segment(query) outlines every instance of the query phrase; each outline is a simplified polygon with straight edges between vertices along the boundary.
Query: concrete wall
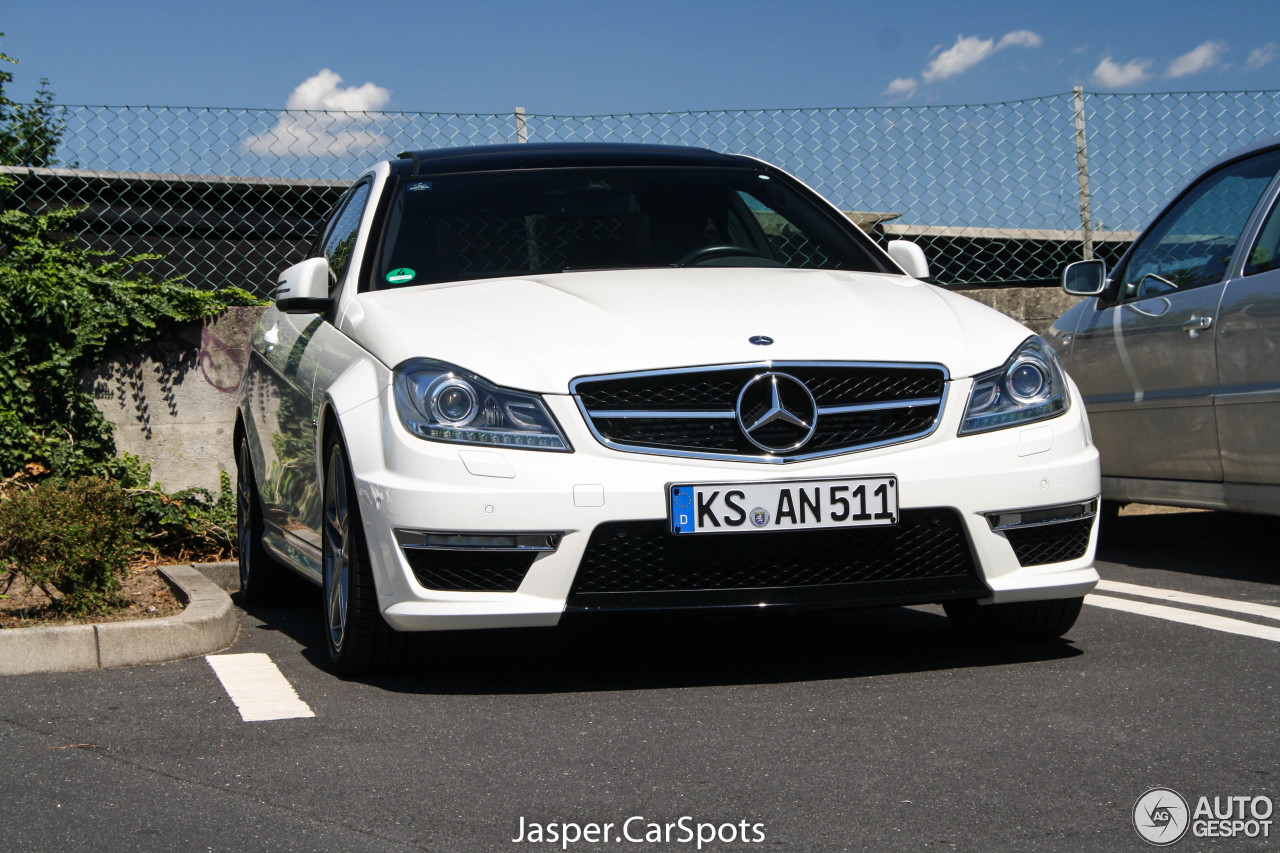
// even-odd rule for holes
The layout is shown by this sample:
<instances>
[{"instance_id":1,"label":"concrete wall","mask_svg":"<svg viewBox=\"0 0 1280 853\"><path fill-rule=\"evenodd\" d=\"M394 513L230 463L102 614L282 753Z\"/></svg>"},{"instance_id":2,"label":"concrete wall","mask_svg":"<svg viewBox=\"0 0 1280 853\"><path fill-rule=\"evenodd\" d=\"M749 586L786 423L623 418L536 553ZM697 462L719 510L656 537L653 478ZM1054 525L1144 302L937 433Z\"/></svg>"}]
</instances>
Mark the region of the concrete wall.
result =
<instances>
[{"instance_id":1,"label":"concrete wall","mask_svg":"<svg viewBox=\"0 0 1280 853\"><path fill-rule=\"evenodd\" d=\"M85 377L100 410L114 425L117 452L134 454L152 466L152 478L171 491L196 486L217 490L222 470L234 474L235 466L232 439L237 389L246 366L249 335L264 307L233 308L215 320L182 328L179 333L140 353L135 353L105 365Z\"/></svg>"},{"instance_id":2,"label":"concrete wall","mask_svg":"<svg viewBox=\"0 0 1280 853\"><path fill-rule=\"evenodd\" d=\"M109 363L86 377L100 409L115 426L117 452L134 454L152 466L152 478L170 490L196 486L217 490L221 471L234 472L233 430L237 387L246 365L249 333L264 308L233 308L213 322L184 328L180 333L146 351ZM1009 287L957 290L1014 318L1040 333L1076 301L1055 287L1021 288Z\"/></svg>"},{"instance_id":3,"label":"concrete wall","mask_svg":"<svg viewBox=\"0 0 1280 853\"><path fill-rule=\"evenodd\" d=\"M1078 302L1081 298L1068 295L1060 287L1037 287L1031 288L1002 287L974 289L950 288L956 292L981 302L1017 320L1038 333L1043 333L1059 317Z\"/></svg>"}]
</instances>

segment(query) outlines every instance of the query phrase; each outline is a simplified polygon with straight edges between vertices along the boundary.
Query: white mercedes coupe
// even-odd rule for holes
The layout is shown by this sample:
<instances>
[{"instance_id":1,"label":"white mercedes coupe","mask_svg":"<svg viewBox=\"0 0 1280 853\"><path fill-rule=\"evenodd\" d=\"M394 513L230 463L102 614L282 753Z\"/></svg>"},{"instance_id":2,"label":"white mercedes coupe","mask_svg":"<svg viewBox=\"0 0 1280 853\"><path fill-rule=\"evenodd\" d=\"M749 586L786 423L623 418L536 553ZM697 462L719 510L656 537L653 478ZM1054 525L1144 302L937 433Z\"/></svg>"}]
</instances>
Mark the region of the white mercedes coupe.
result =
<instances>
[{"instance_id":1,"label":"white mercedes coupe","mask_svg":"<svg viewBox=\"0 0 1280 853\"><path fill-rule=\"evenodd\" d=\"M753 158L680 147L608 144L529 144L410 152L373 166L344 195L307 260L287 269L254 335L234 432L238 467L240 574L247 601L268 597L285 566L323 586L325 636L333 665L346 676L384 662L405 632L555 625L574 612L939 604L964 634L1015 639L1061 637L1098 579L1093 567L1100 466L1078 395L1048 344L1012 319L926 282L929 267L917 245L895 240L883 250L840 211L786 172Z\"/></svg>"}]
</instances>

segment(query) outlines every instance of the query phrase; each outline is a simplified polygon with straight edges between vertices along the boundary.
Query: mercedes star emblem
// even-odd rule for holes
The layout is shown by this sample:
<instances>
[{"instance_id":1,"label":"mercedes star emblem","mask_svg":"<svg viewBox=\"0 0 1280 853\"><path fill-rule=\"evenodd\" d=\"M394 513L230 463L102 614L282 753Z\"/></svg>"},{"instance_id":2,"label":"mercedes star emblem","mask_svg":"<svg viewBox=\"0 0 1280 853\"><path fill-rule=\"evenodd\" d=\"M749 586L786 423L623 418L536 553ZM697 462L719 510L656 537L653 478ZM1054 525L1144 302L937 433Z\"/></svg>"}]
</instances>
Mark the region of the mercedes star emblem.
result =
<instances>
[{"instance_id":1,"label":"mercedes star emblem","mask_svg":"<svg viewBox=\"0 0 1280 853\"><path fill-rule=\"evenodd\" d=\"M756 376L746 383L739 394L736 406L737 421L743 433L752 444L768 452L785 452L798 449L808 442L816 430L817 404L804 383L789 374L771 371Z\"/></svg>"}]
</instances>

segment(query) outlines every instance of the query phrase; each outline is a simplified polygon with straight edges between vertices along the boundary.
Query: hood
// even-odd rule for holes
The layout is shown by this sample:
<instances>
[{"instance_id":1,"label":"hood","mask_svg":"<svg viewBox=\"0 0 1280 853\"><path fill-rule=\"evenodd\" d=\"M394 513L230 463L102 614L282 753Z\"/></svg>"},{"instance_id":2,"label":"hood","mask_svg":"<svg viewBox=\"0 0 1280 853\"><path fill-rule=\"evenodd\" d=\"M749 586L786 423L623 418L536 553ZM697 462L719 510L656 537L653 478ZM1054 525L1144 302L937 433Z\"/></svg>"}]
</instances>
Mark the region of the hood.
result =
<instances>
[{"instance_id":1,"label":"hood","mask_svg":"<svg viewBox=\"0 0 1280 853\"><path fill-rule=\"evenodd\" d=\"M567 393L570 380L580 376L665 368L768 361L940 362L956 379L998 367L1030 333L1025 327L974 301L903 276L814 270L743 268L692 268L583 272L429 285L359 294L346 304L338 325L359 344L391 368L410 357L425 357L451 363L500 385L544 393ZM774 339L771 346L752 345L748 338L762 335Z\"/></svg>"}]
</instances>

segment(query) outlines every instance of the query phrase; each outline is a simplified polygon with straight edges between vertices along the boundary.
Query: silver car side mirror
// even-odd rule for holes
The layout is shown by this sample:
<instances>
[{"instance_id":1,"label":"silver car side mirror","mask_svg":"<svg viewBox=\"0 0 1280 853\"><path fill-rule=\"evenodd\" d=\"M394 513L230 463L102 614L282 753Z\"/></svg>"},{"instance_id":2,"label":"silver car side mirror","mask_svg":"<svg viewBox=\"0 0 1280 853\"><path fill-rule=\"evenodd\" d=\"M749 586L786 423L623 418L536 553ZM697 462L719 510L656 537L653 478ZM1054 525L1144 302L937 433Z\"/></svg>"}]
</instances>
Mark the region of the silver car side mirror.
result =
<instances>
[{"instance_id":1,"label":"silver car side mirror","mask_svg":"<svg viewBox=\"0 0 1280 853\"><path fill-rule=\"evenodd\" d=\"M280 311L287 313L320 313L326 311L332 303L330 296L330 286L332 277L327 259L321 257L305 260L288 268L279 275L277 286L271 295Z\"/></svg>"},{"instance_id":2,"label":"silver car side mirror","mask_svg":"<svg viewBox=\"0 0 1280 853\"><path fill-rule=\"evenodd\" d=\"M1066 293L1076 296L1089 297L1100 295L1105 289L1107 273L1106 263L1099 258L1071 263L1062 272L1062 286Z\"/></svg>"},{"instance_id":3,"label":"silver car side mirror","mask_svg":"<svg viewBox=\"0 0 1280 853\"><path fill-rule=\"evenodd\" d=\"M910 276L921 280L929 278L930 274L928 262L921 247L912 241L900 240L888 241L887 248L888 255Z\"/></svg>"}]
</instances>

